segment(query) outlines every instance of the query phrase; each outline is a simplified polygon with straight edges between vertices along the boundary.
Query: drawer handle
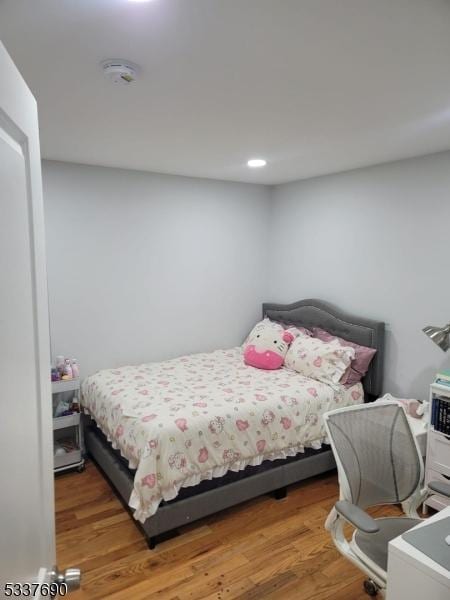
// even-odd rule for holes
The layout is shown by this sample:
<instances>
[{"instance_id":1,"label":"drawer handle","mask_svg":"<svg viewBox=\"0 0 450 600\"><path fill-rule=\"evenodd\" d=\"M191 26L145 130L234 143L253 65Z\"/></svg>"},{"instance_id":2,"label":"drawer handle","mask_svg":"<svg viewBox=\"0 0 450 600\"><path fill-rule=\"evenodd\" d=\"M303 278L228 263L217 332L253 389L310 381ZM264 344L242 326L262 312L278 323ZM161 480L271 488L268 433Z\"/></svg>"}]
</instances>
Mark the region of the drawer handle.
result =
<instances>
[{"instance_id":1,"label":"drawer handle","mask_svg":"<svg viewBox=\"0 0 450 600\"><path fill-rule=\"evenodd\" d=\"M445 479L450 480L450 476L444 475L446 474L441 474Z\"/></svg>"}]
</instances>

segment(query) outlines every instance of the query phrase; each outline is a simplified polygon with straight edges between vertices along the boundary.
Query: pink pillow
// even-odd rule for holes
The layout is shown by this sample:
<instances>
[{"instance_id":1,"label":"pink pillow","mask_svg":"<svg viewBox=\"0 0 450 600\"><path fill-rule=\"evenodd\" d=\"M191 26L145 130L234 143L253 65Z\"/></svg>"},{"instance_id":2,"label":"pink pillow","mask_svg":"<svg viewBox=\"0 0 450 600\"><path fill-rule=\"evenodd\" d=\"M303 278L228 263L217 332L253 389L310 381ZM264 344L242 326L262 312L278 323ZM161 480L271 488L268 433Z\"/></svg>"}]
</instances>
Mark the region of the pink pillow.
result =
<instances>
[{"instance_id":1,"label":"pink pillow","mask_svg":"<svg viewBox=\"0 0 450 600\"><path fill-rule=\"evenodd\" d=\"M323 341L330 342L333 340L337 340L341 345L354 348L355 352L355 357L345 372L340 381L340 383L350 386L361 381L362 377L364 377L377 350L373 348L363 346L333 335L325 330L314 326L313 331L313 336Z\"/></svg>"},{"instance_id":2,"label":"pink pillow","mask_svg":"<svg viewBox=\"0 0 450 600\"><path fill-rule=\"evenodd\" d=\"M279 369L283 364L289 345L293 341L296 334L294 330L286 330L280 325L273 322L262 323L252 331L246 343L244 350L244 360L245 364L261 369L270 370Z\"/></svg>"}]
</instances>

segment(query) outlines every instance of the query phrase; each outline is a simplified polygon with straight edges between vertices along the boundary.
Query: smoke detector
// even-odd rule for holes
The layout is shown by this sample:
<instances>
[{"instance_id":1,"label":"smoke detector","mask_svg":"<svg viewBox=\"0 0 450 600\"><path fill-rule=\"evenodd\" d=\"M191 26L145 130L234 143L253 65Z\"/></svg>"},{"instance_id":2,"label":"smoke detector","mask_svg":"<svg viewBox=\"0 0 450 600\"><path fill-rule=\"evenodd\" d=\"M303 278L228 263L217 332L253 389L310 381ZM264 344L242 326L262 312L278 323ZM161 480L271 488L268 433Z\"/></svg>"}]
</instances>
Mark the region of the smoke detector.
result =
<instances>
[{"instance_id":1,"label":"smoke detector","mask_svg":"<svg viewBox=\"0 0 450 600\"><path fill-rule=\"evenodd\" d=\"M117 85L130 85L137 79L139 70L138 66L129 61L118 59L108 59L103 61L101 65L105 76L108 80Z\"/></svg>"}]
</instances>

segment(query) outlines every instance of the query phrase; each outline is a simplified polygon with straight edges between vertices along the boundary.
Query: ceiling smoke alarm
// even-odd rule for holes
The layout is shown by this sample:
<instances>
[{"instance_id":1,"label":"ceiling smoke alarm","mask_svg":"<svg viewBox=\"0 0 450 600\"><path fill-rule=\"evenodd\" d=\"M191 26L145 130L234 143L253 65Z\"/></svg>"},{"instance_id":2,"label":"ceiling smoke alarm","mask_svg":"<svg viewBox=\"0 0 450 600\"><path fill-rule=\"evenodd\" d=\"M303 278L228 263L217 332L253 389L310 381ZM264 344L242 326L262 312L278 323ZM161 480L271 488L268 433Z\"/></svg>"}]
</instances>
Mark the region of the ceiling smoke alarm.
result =
<instances>
[{"instance_id":1,"label":"ceiling smoke alarm","mask_svg":"<svg viewBox=\"0 0 450 600\"><path fill-rule=\"evenodd\" d=\"M114 84L121 85L128 85L137 80L139 68L134 64L132 62L120 59L109 59L102 62L102 67L105 77Z\"/></svg>"}]
</instances>

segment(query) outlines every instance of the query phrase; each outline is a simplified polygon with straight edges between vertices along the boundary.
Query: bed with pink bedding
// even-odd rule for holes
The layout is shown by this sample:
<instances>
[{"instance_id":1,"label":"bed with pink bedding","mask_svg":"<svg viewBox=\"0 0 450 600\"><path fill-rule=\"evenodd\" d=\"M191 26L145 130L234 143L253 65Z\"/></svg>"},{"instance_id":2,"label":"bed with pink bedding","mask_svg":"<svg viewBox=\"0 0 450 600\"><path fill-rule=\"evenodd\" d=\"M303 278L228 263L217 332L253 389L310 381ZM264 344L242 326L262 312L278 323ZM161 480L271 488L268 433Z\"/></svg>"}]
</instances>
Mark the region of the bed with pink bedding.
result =
<instances>
[{"instance_id":1,"label":"bed with pink bedding","mask_svg":"<svg viewBox=\"0 0 450 600\"><path fill-rule=\"evenodd\" d=\"M162 500L170 501L176 497L181 487L195 486L205 479L224 476L228 471L239 471L250 465L260 465L263 461L285 458L304 451L306 447L319 449L326 440L322 416L328 410L363 402L364 394L360 382L349 388L339 384L332 386L305 377L285 367L271 372L244 365L242 347L186 356L167 361L100 371L84 381L82 391L84 408L92 417L110 442L136 471L134 485L129 504L138 520L143 522L154 514Z\"/></svg>"},{"instance_id":2,"label":"bed with pink bedding","mask_svg":"<svg viewBox=\"0 0 450 600\"><path fill-rule=\"evenodd\" d=\"M304 300L290 305L264 304L263 315L286 325L323 328L332 334L377 350L376 356L362 382L351 386L323 383L303 376L288 368L266 371L244 364L242 347L181 357L161 362L103 370L85 379L82 386L82 403L89 420L85 431L87 449L142 526L151 548L157 537L182 525L259 495L270 492L334 468L334 460L326 438L322 416L328 410L375 399L381 391L384 336L384 323L348 315L319 300Z\"/></svg>"}]
</instances>

